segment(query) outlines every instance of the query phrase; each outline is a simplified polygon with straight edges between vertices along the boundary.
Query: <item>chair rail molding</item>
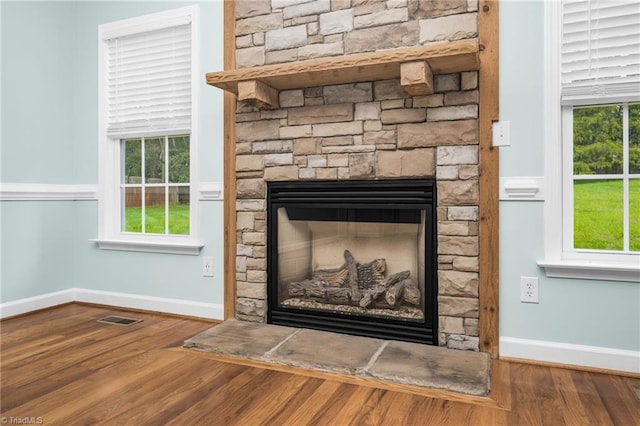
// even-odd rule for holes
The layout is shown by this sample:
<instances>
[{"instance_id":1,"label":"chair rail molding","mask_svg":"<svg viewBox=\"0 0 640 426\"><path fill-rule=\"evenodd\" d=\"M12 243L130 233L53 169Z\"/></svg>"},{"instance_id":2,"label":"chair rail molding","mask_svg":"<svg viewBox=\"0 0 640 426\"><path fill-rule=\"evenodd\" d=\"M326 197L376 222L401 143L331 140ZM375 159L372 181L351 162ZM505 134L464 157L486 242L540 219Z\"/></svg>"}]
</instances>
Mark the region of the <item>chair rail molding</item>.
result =
<instances>
[{"instance_id":1,"label":"chair rail molding","mask_svg":"<svg viewBox=\"0 0 640 426\"><path fill-rule=\"evenodd\" d=\"M67 201L98 200L98 192L97 185L93 184L57 184L35 183L0 183L0 201Z\"/></svg>"}]
</instances>

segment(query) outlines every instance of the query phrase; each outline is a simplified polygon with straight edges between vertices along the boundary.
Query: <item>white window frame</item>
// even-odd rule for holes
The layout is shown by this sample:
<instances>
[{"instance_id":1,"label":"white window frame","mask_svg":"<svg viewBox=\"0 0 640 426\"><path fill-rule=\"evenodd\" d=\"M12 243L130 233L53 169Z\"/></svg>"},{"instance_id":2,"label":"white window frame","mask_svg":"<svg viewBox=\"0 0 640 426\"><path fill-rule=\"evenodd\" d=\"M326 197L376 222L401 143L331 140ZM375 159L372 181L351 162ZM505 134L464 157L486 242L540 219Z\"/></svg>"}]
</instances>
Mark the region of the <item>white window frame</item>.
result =
<instances>
[{"instance_id":1,"label":"white window frame","mask_svg":"<svg viewBox=\"0 0 640 426\"><path fill-rule=\"evenodd\" d=\"M198 6L194 5L101 25L98 32L99 54L99 178L98 195L99 221L98 238L93 240L103 249L196 255L204 245L199 242L198 225L199 198L198 189L199 174L198 169L198 88L200 82L198 76L198 54L199 50L198 35ZM190 235L170 235L122 232L121 179L121 139L110 138L107 134L106 57L106 39L178 25L186 19L191 19L192 53L192 76L191 83L192 97L190 143ZM152 136L141 134L132 136ZM163 134L154 136L167 136Z\"/></svg>"},{"instance_id":2,"label":"white window frame","mask_svg":"<svg viewBox=\"0 0 640 426\"><path fill-rule=\"evenodd\" d=\"M547 1L545 5L545 20L544 61L545 83L544 104L545 108L544 119L545 178L547 195L544 206L545 240L545 258L537 262L540 267L544 268L548 277L640 282L640 254L589 250L577 250L573 248L573 107L561 105L561 11L561 1ZM608 100L605 104L611 104L613 100Z\"/></svg>"}]
</instances>

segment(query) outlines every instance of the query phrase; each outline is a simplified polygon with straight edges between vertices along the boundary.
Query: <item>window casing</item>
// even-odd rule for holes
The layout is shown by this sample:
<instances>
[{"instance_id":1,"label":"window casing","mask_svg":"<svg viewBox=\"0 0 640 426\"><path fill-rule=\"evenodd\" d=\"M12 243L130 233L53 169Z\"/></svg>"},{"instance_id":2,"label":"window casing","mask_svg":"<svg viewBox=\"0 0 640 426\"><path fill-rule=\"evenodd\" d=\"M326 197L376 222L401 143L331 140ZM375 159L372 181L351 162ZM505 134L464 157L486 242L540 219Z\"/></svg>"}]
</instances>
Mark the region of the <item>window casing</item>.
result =
<instances>
[{"instance_id":1,"label":"window casing","mask_svg":"<svg viewBox=\"0 0 640 426\"><path fill-rule=\"evenodd\" d=\"M545 269L547 276L573 278L640 282L640 253L629 248L629 182L639 176L630 172L628 158L629 136L628 106L640 101L640 75L637 65L629 65L625 61L635 61L636 49L640 40L637 36L626 37L625 41L614 40L618 35L616 25L626 26L628 18L617 20L612 18L599 27L591 22L586 25L578 21L586 16L592 19L594 14L602 12L589 10L589 1L573 1L565 2L545 2L545 176L547 184L547 198L545 202L545 259L537 263ZM625 134L623 170L618 173L592 176L574 172L574 160L573 127L574 109L586 106L602 106L617 105L625 109L624 130ZM574 247L574 181L606 178L619 180L623 189L624 234L621 247L610 249L583 249ZM609 45L615 50L597 49L608 44L598 40L599 35L606 33ZM588 50L587 61L575 60L576 56ZM593 1L594 9L602 6L608 9L609 3ZM616 10L606 10L602 16L606 18ZM562 51L564 23L565 45ZM640 17L640 7L635 15ZM620 34L624 37L624 28ZM612 59L606 59L609 53Z\"/></svg>"},{"instance_id":2,"label":"window casing","mask_svg":"<svg viewBox=\"0 0 640 426\"><path fill-rule=\"evenodd\" d=\"M99 235L96 240L101 248L183 254L198 254L202 244L198 242L197 199L197 168L198 124L197 34L198 6L190 6L99 26L99 133ZM133 159L132 150L127 157L126 146L135 147L138 140L139 155L145 152L144 146L154 149L161 158L153 164L149 158ZM170 146L187 140L188 158L182 158L182 165L176 165ZM188 215L179 227L170 222L181 199L182 203L181 216ZM135 204L140 205L140 213L130 207ZM138 169L132 172L135 162L140 162Z\"/></svg>"}]
</instances>

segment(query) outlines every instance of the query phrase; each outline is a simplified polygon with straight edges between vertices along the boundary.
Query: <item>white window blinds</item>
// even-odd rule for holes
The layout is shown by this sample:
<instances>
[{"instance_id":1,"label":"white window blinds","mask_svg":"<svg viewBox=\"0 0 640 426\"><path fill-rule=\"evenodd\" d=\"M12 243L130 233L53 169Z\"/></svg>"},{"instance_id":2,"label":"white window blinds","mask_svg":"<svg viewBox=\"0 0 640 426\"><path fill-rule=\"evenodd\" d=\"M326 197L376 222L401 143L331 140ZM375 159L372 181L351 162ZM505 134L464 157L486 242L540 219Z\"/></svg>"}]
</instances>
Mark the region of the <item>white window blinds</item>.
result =
<instances>
[{"instance_id":1,"label":"white window blinds","mask_svg":"<svg viewBox=\"0 0 640 426\"><path fill-rule=\"evenodd\" d=\"M640 0L564 0L562 7L562 103L566 105L575 105L593 103L616 102L627 100L640 99Z\"/></svg>"},{"instance_id":2,"label":"white window blinds","mask_svg":"<svg viewBox=\"0 0 640 426\"><path fill-rule=\"evenodd\" d=\"M118 36L105 34L107 61L107 133L109 137L120 138L138 136L189 133L191 129L192 85L192 34L190 16L186 22L171 22L171 26L154 24L146 26L145 30L141 32L124 31Z\"/></svg>"}]
</instances>

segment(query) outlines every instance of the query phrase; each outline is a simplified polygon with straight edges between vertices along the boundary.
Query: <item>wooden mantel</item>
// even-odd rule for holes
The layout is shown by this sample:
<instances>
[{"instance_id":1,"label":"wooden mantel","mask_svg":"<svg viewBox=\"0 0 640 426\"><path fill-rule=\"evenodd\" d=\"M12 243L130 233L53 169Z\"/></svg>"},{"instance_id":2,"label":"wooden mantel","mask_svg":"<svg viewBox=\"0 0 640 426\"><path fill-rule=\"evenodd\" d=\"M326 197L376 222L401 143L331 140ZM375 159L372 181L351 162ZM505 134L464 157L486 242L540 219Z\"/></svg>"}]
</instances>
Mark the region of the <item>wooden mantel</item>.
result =
<instances>
[{"instance_id":1,"label":"wooden mantel","mask_svg":"<svg viewBox=\"0 0 640 426\"><path fill-rule=\"evenodd\" d=\"M409 94L416 95L433 93L433 75L466 71L475 71L479 69L479 52L477 40L463 40L452 42L439 42L422 46L307 60L283 64L277 64L207 73L206 83L238 95L238 100L262 108L278 108L278 91L283 90L400 78L402 85Z\"/></svg>"}]
</instances>

